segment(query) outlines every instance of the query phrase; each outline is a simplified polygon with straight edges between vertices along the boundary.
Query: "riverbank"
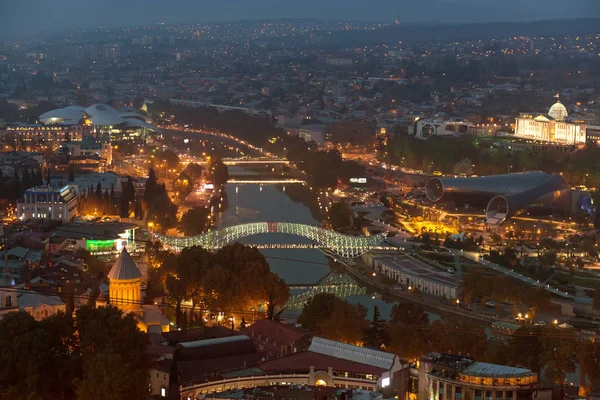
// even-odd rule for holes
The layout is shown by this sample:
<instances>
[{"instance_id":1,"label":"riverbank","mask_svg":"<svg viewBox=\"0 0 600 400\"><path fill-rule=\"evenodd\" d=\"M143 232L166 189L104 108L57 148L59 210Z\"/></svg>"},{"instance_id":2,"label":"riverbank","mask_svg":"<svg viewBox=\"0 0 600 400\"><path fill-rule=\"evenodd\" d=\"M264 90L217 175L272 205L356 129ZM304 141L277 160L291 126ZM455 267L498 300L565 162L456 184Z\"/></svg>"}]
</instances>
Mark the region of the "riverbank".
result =
<instances>
[{"instance_id":1,"label":"riverbank","mask_svg":"<svg viewBox=\"0 0 600 400\"><path fill-rule=\"evenodd\" d=\"M390 298L396 301L404 301L419 304L426 308L439 314L452 315L476 321L488 325L494 322L499 321L512 322L512 321L475 313L449 304L442 304L440 298L422 292L416 293L403 290L396 290L391 288L376 277L366 275L359 269L361 266L368 268L366 264L359 259L355 266L351 266L343 262L339 261L345 271L350 275L358 282L376 291L383 296Z\"/></svg>"}]
</instances>

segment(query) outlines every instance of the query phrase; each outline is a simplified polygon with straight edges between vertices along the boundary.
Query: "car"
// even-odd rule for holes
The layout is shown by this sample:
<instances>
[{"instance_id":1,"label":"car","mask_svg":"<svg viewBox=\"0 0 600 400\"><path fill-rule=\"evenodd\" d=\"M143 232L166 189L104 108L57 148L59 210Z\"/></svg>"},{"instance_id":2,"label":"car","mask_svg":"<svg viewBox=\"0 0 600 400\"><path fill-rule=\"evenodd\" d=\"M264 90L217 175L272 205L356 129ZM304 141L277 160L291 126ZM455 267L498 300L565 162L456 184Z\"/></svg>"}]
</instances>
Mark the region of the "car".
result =
<instances>
[{"instance_id":1,"label":"car","mask_svg":"<svg viewBox=\"0 0 600 400\"><path fill-rule=\"evenodd\" d=\"M535 323L534 321L534 326L544 326L546 325L545 321L536 321Z\"/></svg>"},{"instance_id":2,"label":"car","mask_svg":"<svg viewBox=\"0 0 600 400\"><path fill-rule=\"evenodd\" d=\"M402 286L401 285L397 285L392 288L394 290L402 290Z\"/></svg>"},{"instance_id":3,"label":"car","mask_svg":"<svg viewBox=\"0 0 600 400\"><path fill-rule=\"evenodd\" d=\"M492 301L486 301L485 305L488 307L491 307L492 308L496 306L496 303Z\"/></svg>"}]
</instances>

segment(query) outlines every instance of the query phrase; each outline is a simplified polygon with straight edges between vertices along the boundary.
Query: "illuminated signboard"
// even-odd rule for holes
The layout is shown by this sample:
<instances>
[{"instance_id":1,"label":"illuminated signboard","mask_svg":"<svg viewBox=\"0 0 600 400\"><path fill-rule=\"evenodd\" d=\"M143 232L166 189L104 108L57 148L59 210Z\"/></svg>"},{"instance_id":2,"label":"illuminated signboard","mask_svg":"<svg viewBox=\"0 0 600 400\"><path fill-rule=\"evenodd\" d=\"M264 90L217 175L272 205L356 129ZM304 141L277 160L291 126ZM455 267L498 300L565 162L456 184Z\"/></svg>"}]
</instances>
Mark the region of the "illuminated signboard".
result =
<instances>
[{"instance_id":1,"label":"illuminated signboard","mask_svg":"<svg viewBox=\"0 0 600 400\"><path fill-rule=\"evenodd\" d=\"M87 250L90 251L107 251L112 250L115 246L116 245L115 240L87 240L86 245Z\"/></svg>"},{"instance_id":2,"label":"illuminated signboard","mask_svg":"<svg viewBox=\"0 0 600 400\"><path fill-rule=\"evenodd\" d=\"M367 183L367 178L350 178L350 183L356 183L363 184Z\"/></svg>"}]
</instances>

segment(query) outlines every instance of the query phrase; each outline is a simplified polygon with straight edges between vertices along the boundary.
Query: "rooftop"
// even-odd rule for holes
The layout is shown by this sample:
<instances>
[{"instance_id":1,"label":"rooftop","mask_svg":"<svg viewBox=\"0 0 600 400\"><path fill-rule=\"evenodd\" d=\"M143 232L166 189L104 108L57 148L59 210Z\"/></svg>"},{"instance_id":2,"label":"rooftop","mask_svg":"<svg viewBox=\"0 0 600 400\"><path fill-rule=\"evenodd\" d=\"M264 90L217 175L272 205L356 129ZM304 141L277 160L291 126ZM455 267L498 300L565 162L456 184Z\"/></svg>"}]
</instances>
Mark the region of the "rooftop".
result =
<instances>
[{"instance_id":1,"label":"rooftop","mask_svg":"<svg viewBox=\"0 0 600 400\"><path fill-rule=\"evenodd\" d=\"M387 370L391 369L396 358L394 354L352 345L334 341L318 337L314 337L311 342L308 351L333 357L362 364L369 365Z\"/></svg>"},{"instance_id":2,"label":"rooftop","mask_svg":"<svg viewBox=\"0 0 600 400\"><path fill-rule=\"evenodd\" d=\"M141 278L142 274L133 260L125 248L123 250L113 265L110 271L107 276L110 280L131 280Z\"/></svg>"},{"instance_id":3,"label":"rooftop","mask_svg":"<svg viewBox=\"0 0 600 400\"><path fill-rule=\"evenodd\" d=\"M370 374L379 375L389 369L373 366L360 361L352 361L334 356L311 352L312 351L305 351L266 361L261 364L261 368L266 374L279 373L303 372L309 370L311 366L318 370L327 370L329 367L336 371L340 371L359 374Z\"/></svg>"},{"instance_id":4,"label":"rooftop","mask_svg":"<svg viewBox=\"0 0 600 400\"><path fill-rule=\"evenodd\" d=\"M475 362L460 372L461 375L465 375L483 377L506 378L536 375L535 373L528 369L499 365L480 362Z\"/></svg>"},{"instance_id":5,"label":"rooftop","mask_svg":"<svg viewBox=\"0 0 600 400\"><path fill-rule=\"evenodd\" d=\"M186 342L179 343L180 347L189 348L204 347L218 344L227 343L231 343L241 341L249 340L250 338L244 335L239 335L235 336L230 336L218 338L208 339Z\"/></svg>"}]
</instances>

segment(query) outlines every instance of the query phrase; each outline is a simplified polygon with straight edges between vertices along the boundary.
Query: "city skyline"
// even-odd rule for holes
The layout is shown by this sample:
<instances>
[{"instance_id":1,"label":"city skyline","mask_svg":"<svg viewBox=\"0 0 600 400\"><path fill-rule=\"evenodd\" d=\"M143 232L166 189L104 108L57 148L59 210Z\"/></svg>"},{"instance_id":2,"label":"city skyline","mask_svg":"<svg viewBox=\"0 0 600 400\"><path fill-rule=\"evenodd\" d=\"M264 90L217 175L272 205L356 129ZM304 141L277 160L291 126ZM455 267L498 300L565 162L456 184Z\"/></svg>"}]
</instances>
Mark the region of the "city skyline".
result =
<instances>
[{"instance_id":1,"label":"city skyline","mask_svg":"<svg viewBox=\"0 0 600 400\"><path fill-rule=\"evenodd\" d=\"M180 0L174 3L133 0L123 3L112 0L103 1L101 9L96 2L89 1L73 2L69 0L59 0L49 3L36 0L30 0L25 2L10 2L4 5L4 22L0 28L0 37L12 37L27 34L51 33L70 29L130 27L148 24L212 23L259 19L275 19L300 18L350 20L370 22L393 22L396 16L401 23L432 23L436 24L486 22L517 22L551 19L567 18L600 17L600 6L592 0L577 0L566 2L557 0L495 1L485 4L472 0L429 0L418 2L410 0L377 0L375 7L371 2L368 8L359 0L319 2L312 0L301 3L287 1L261 0L248 10L244 3L238 0L223 2Z\"/></svg>"}]
</instances>

